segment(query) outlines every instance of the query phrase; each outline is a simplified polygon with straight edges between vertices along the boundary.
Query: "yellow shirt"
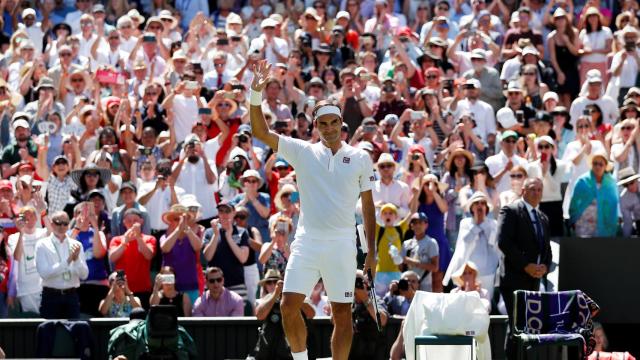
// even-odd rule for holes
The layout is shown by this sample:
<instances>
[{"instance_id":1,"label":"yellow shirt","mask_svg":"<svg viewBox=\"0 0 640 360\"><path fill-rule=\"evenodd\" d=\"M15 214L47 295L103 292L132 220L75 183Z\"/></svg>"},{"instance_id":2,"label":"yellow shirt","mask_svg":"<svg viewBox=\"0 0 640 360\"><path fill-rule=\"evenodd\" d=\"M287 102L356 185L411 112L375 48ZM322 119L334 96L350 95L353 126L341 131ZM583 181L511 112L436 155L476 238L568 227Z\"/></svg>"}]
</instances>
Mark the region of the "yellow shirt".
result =
<instances>
[{"instance_id":1,"label":"yellow shirt","mask_svg":"<svg viewBox=\"0 0 640 360\"><path fill-rule=\"evenodd\" d=\"M403 237L408 228L408 221L403 221L395 226L390 226L386 227L376 223L376 241L380 240L377 245L378 253L378 260L376 270L376 272L399 272L400 270L398 266L394 264L393 260L389 252L390 246L394 245L401 254ZM401 233L396 230L396 227L400 227ZM384 233L380 239L380 232Z\"/></svg>"}]
</instances>

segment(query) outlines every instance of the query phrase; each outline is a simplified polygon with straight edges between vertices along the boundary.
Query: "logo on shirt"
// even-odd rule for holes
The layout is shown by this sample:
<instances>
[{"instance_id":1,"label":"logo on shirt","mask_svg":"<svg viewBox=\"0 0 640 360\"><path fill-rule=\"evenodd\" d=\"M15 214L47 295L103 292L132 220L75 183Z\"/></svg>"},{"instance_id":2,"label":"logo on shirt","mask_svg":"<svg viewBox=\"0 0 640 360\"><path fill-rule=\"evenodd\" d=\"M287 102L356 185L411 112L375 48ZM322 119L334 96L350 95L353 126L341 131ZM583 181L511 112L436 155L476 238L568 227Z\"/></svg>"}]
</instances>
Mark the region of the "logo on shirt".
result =
<instances>
[{"instance_id":1,"label":"logo on shirt","mask_svg":"<svg viewBox=\"0 0 640 360\"><path fill-rule=\"evenodd\" d=\"M343 157L343 163L348 164L350 163L350 158L348 157Z\"/></svg>"},{"instance_id":2,"label":"logo on shirt","mask_svg":"<svg viewBox=\"0 0 640 360\"><path fill-rule=\"evenodd\" d=\"M353 297L353 292L349 291L348 291L346 292L345 293L345 298L349 298Z\"/></svg>"},{"instance_id":3,"label":"logo on shirt","mask_svg":"<svg viewBox=\"0 0 640 360\"><path fill-rule=\"evenodd\" d=\"M374 176L370 176L369 179L369 181L374 182L375 181L375 177Z\"/></svg>"}]
</instances>

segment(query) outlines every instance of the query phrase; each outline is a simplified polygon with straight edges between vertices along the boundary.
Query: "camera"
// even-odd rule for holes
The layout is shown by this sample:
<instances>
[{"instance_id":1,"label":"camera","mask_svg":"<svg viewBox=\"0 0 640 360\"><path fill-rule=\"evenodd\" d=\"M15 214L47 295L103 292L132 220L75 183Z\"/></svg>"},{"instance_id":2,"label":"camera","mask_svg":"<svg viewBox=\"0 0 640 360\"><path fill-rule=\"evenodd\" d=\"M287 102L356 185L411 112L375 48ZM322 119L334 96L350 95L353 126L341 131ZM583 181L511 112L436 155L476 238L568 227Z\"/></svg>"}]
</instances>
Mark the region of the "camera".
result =
<instances>
[{"instance_id":1,"label":"camera","mask_svg":"<svg viewBox=\"0 0 640 360\"><path fill-rule=\"evenodd\" d=\"M364 282L364 279L359 277L356 277L355 282L355 288L358 289L362 289L366 290Z\"/></svg>"},{"instance_id":2,"label":"camera","mask_svg":"<svg viewBox=\"0 0 640 360\"><path fill-rule=\"evenodd\" d=\"M376 125L366 125L364 126L363 127L363 131L366 133L375 133L377 129Z\"/></svg>"},{"instance_id":3,"label":"camera","mask_svg":"<svg viewBox=\"0 0 640 360\"><path fill-rule=\"evenodd\" d=\"M245 143L249 141L249 137L245 134L240 134L238 137L238 141L241 143Z\"/></svg>"},{"instance_id":4,"label":"camera","mask_svg":"<svg viewBox=\"0 0 640 360\"><path fill-rule=\"evenodd\" d=\"M420 154L413 154L411 158L412 160L416 161L420 160Z\"/></svg>"},{"instance_id":5,"label":"camera","mask_svg":"<svg viewBox=\"0 0 640 360\"><path fill-rule=\"evenodd\" d=\"M398 281L397 286L397 290L393 292L393 295L397 295L396 296L400 295L400 291L408 291L409 289L409 284L408 280L404 279L402 279Z\"/></svg>"},{"instance_id":6,"label":"camera","mask_svg":"<svg viewBox=\"0 0 640 360\"><path fill-rule=\"evenodd\" d=\"M628 42L625 42L624 47L626 51L634 51L636 48L636 43L632 41Z\"/></svg>"},{"instance_id":7,"label":"camera","mask_svg":"<svg viewBox=\"0 0 640 360\"><path fill-rule=\"evenodd\" d=\"M226 38L220 38L216 41L216 45L219 46L229 45L229 40Z\"/></svg>"},{"instance_id":8,"label":"camera","mask_svg":"<svg viewBox=\"0 0 640 360\"><path fill-rule=\"evenodd\" d=\"M391 93L396 91L395 87L392 85L385 85L382 90L384 92Z\"/></svg>"},{"instance_id":9,"label":"camera","mask_svg":"<svg viewBox=\"0 0 640 360\"><path fill-rule=\"evenodd\" d=\"M288 124L286 121L276 121L274 124L274 129L278 130L282 130L287 128Z\"/></svg>"},{"instance_id":10,"label":"camera","mask_svg":"<svg viewBox=\"0 0 640 360\"><path fill-rule=\"evenodd\" d=\"M524 123L524 111L520 110L517 110L515 114L516 116L517 121L520 123Z\"/></svg>"},{"instance_id":11,"label":"camera","mask_svg":"<svg viewBox=\"0 0 640 360\"><path fill-rule=\"evenodd\" d=\"M157 168L157 170L156 170L158 174L165 177L166 178L170 176L171 174L171 168L167 167L160 167L162 168Z\"/></svg>"},{"instance_id":12,"label":"camera","mask_svg":"<svg viewBox=\"0 0 640 360\"><path fill-rule=\"evenodd\" d=\"M116 281L124 281L125 277L125 273L124 270L117 270L116 275Z\"/></svg>"},{"instance_id":13,"label":"camera","mask_svg":"<svg viewBox=\"0 0 640 360\"><path fill-rule=\"evenodd\" d=\"M139 146L138 148L142 155L146 156L150 156L152 153L152 148L148 148L143 146Z\"/></svg>"}]
</instances>

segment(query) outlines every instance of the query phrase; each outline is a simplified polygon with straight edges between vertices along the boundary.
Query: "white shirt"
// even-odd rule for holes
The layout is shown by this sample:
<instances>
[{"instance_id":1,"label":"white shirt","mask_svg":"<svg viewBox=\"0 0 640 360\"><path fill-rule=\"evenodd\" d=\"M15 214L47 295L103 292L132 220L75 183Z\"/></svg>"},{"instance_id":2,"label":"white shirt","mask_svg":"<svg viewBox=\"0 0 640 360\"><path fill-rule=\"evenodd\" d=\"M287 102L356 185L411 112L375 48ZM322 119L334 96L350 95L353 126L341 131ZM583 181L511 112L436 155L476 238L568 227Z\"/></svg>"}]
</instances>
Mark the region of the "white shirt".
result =
<instances>
[{"instance_id":1,"label":"white shirt","mask_svg":"<svg viewBox=\"0 0 640 360\"><path fill-rule=\"evenodd\" d=\"M35 54L38 55L42 53L43 45L44 34L41 27L42 26L40 22L38 22L29 27L23 26L25 25L21 23L17 25L20 29L24 29L27 34L29 38L35 45Z\"/></svg>"},{"instance_id":2,"label":"white shirt","mask_svg":"<svg viewBox=\"0 0 640 360\"><path fill-rule=\"evenodd\" d=\"M179 143L185 140L186 137L191 133L193 125L198 121L198 105L195 96L187 98L181 94L177 94L173 100L173 108L175 119L174 127L176 135L176 141Z\"/></svg>"},{"instance_id":3,"label":"white shirt","mask_svg":"<svg viewBox=\"0 0 640 360\"><path fill-rule=\"evenodd\" d=\"M278 37L273 37L273 44L266 44L266 39L264 35L263 35L251 41L250 49L252 50L259 49L257 50L263 49L266 45L265 54L265 58L267 62L273 65L280 62L274 52L273 47L275 47L276 52L282 56L288 57L289 53L289 47L287 41Z\"/></svg>"},{"instance_id":4,"label":"white shirt","mask_svg":"<svg viewBox=\"0 0 640 360\"><path fill-rule=\"evenodd\" d=\"M542 175L542 169L540 160L536 160L536 161L529 163L527 167L527 173L529 178L534 178L536 177L542 179L543 185L543 192L541 202L563 201L561 190L561 183L564 182L570 169L570 165L562 160L556 160L557 167L555 173L551 175L551 167L550 165L545 176Z\"/></svg>"},{"instance_id":5,"label":"white shirt","mask_svg":"<svg viewBox=\"0 0 640 360\"><path fill-rule=\"evenodd\" d=\"M434 164L435 154L434 155L433 143L431 137L426 133L424 137L418 141L415 141L414 138L408 137L401 137L397 138L402 142L402 154L409 154L409 149L412 145L417 144L421 145L425 151L425 156L428 164L431 168ZM407 156L402 156L401 166L408 166L407 161L408 160Z\"/></svg>"},{"instance_id":6,"label":"white shirt","mask_svg":"<svg viewBox=\"0 0 640 360\"><path fill-rule=\"evenodd\" d=\"M208 160L209 159L216 159L217 153L219 150L221 146L220 139L220 134L212 139L207 140L204 144L204 152Z\"/></svg>"},{"instance_id":7,"label":"white shirt","mask_svg":"<svg viewBox=\"0 0 640 360\"><path fill-rule=\"evenodd\" d=\"M385 203L392 203L398 207L398 217L403 218L409 213L409 203L411 199L411 190L407 184L399 180L393 180L389 185L385 185L381 180L376 180L372 190L373 199L374 203L380 202Z\"/></svg>"},{"instance_id":8,"label":"white shirt","mask_svg":"<svg viewBox=\"0 0 640 360\"><path fill-rule=\"evenodd\" d=\"M211 88L218 89L218 79L220 76L216 69L206 73L204 76L203 82L206 87ZM232 72L225 68L222 74L222 80L221 84L224 85L229 81L234 78L234 74Z\"/></svg>"},{"instance_id":9,"label":"white shirt","mask_svg":"<svg viewBox=\"0 0 640 360\"><path fill-rule=\"evenodd\" d=\"M585 48L589 48L593 50L601 50L605 48L606 40L613 39L613 35L609 27L603 26L600 31L594 31L590 33L586 33L586 29L581 30L579 34L579 38ZM581 62L596 63L601 62L605 62L607 58L607 54L596 53L592 53L581 57Z\"/></svg>"},{"instance_id":10,"label":"white shirt","mask_svg":"<svg viewBox=\"0 0 640 360\"><path fill-rule=\"evenodd\" d=\"M137 44L138 38L134 36L130 36L129 39L125 39L123 36L120 36L120 42L119 49L127 53L131 53L133 50L136 44Z\"/></svg>"},{"instance_id":11,"label":"white shirt","mask_svg":"<svg viewBox=\"0 0 640 360\"><path fill-rule=\"evenodd\" d=\"M80 285L80 280L86 279L88 275L88 269L85 258L84 249L79 241L66 237L62 243L53 233L51 235L38 241L36 245L36 260L37 270L42 280L42 286L62 290L72 288L78 288ZM77 259L69 264L67 262L70 252L70 248L72 244L77 244L80 248L79 254Z\"/></svg>"},{"instance_id":12,"label":"white shirt","mask_svg":"<svg viewBox=\"0 0 640 360\"><path fill-rule=\"evenodd\" d=\"M575 128L575 124L579 116L583 115L583 111L588 105L597 104L602 111L603 124L615 124L619 116L619 111L617 102L608 95L603 95L595 100L591 100L586 97L580 96L573 101L570 108L570 122Z\"/></svg>"},{"instance_id":13,"label":"white shirt","mask_svg":"<svg viewBox=\"0 0 640 360\"><path fill-rule=\"evenodd\" d=\"M171 191L168 185L163 189L156 190L154 194L150 198L145 205L149 216L149 228L155 230L166 230L169 226L161 220L162 214L170 209L171 205ZM141 182L138 187L138 193L137 202L143 196L152 191L156 185L156 181L150 181L148 182ZM175 186L176 195L179 196L184 194L184 190L178 186Z\"/></svg>"},{"instance_id":14,"label":"white shirt","mask_svg":"<svg viewBox=\"0 0 640 360\"><path fill-rule=\"evenodd\" d=\"M94 42L98 40L97 35L92 33L90 37L87 40L84 36L80 35L78 36L79 40L79 55L82 56L89 58L91 57L91 47L93 46Z\"/></svg>"},{"instance_id":15,"label":"white shirt","mask_svg":"<svg viewBox=\"0 0 640 360\"><path fill-rule=\"evenodd\" d=\"M202 206L201 211L202 215L202 219L208 219L218 215L216 199L214 195L218 190L217 181L212 184L208 184L206 178L203 160L201 157L194 165L187 160L183 165L179 176L175 184L183 189L186 194L193 194ZM211 160L208 160L209 165L216 176L217 180L217 171L215 163L215 157ZM174 170L177 165L176 163Z\"/></svg>"},{"instance_id":16,"label":"white shirt","mask_svg":"<svg viewBox=\"0 0 640 360\"><path fill-rule=\"evenodd\" d=\"M295 238L307 237L313 239L355 241L355 209L360 193L371 190L375 181L372 162L370 156L364 151L343 143L335 155L320 142L313 144L297 139L279 136L278 153L296 169L297 182L300 193L301 212Z\"/></svg>"},{"instance_id":17,"label":"white shirt","mask_svg":"<svg viewBox=\"0 0 640 360\"><path fill-rule=\"evenodd\" d=\"M511 158L508 158L504 152L500 151L501 152L497 154L489 157L485 160L485 163L489 169L489 173L494 177L503 170L510 159L512 160L513 166L526 166L527 160L521 157L514 154ZM510 171L503 175L501 179L496 184L496 190L500 193L511 189Z\"/></svg>"},{"instance_id":18,"label":"white shirt","mask_svg":"<svg viewBox=\"0 0 640 360\"><path fill-rule=\"evenodd\" d=\"M619 76L620 80L620 87L627 88L635 86L636 79L639 69L639 65L636 60L632 55L627 54L627 57L622 66L621 72ZM610 67L610 71L613 72L622 62L622 55L626 51L618 51L613 57L612 62ZM640 56L640 51L636 49L635 52Z\"/></svg>"},{"instance_id":19,"label":"white shirt","mask_svg":"<svg viewBox=\"0 0 640 360\"><path fill-rule=\"evenodd\" d=\"M18 297L26 295L35 294L39 293L42 289L41 278L37 271L36 264L36 245L38 241L46 236L47 229L35 229L34 234L24 234L22 239L23 243L23 256L21 260L16 262L18 267L16 287ZM14 233L8 237L8 245L13 254L15 251L19 236L19 233Z\"/></svg>"},{"instance_id":20,"label":"white shirt","mask_svg":"<svg viewBox=\"0 0 640 360\"><path fill-rule=\"evenodd\" d=\"M80 19L83 14L83 12L79 10L66 14L64 22L65 23L69 24L72 29L72 34L79 34L81 29L80 26Z\"/></svg>"},{"instance_id":21,"label":"white shirt","mask_svg":"<svg viewBox=\"0 0 640 360\"><path fill-rule=\"evenodd\" d=\"M489 104L481 100L477 100L473 102L465 98L459 101L454 116L457 119L465 110L473 113L476 124L477 133L482 140L486 143L489 134L496 134L496 122L494 110Z\"/></svg>"},{"instance_id":22,"label":"white shirt","mask_svg":"<svg viewBox=\"0 0 640 360\"><path fill-rule=\"evenodd\" d=\"M500 79L507 82L515 79L519 76L521 68L523 64L520 55L505 61L501 71Z\"/></svg>"}]
</instances>

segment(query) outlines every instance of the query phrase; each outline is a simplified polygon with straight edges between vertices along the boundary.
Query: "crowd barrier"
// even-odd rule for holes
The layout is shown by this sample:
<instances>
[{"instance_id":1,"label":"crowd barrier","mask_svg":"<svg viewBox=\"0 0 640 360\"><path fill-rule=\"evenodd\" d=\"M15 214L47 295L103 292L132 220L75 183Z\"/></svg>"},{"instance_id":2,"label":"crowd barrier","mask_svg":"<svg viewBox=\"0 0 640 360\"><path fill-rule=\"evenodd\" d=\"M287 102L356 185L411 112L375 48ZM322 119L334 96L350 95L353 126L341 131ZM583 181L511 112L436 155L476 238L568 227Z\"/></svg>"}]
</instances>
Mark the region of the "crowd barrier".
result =
<instances>
[{"instance_id":1,"label":"crowd barrier","mask_svg":"<svg viewBox=\"0 0 640 360\"><path fill-rule=\"evenodd\" d=\"M241 318L180 318L179 323L187 329L195 341L200 359L214 360L223 359L245 359L254 347L257 340L257 329L260 323L255 317L245 317ZM38 326L45 319L6 319L0 321L0 343L8 358L35 358L36 350L36 331ZM310 327L309 348L315 352L318 357L330 357L330 339L332 327L329 317L312 319ZM119 325L126 323L127 319L101 318L88 319L97 343L95 359L107 359L107 344L110 330ZM507 316L492 316L489 330L493 359L504 359L504 353L503 348L507 325ZM385 338L388 352L398 333L401 323L401 319L390 319L385 330Z\"/></svg>"}]
</instances>

